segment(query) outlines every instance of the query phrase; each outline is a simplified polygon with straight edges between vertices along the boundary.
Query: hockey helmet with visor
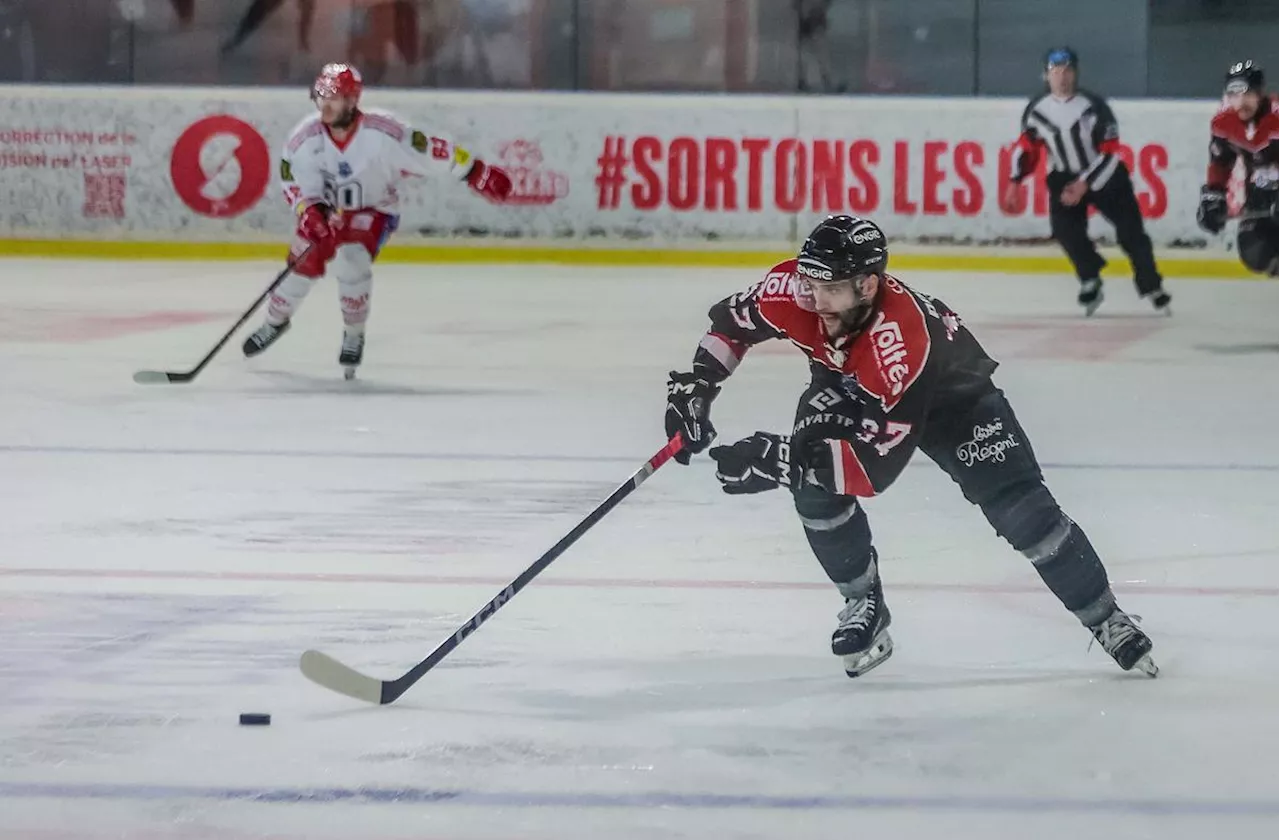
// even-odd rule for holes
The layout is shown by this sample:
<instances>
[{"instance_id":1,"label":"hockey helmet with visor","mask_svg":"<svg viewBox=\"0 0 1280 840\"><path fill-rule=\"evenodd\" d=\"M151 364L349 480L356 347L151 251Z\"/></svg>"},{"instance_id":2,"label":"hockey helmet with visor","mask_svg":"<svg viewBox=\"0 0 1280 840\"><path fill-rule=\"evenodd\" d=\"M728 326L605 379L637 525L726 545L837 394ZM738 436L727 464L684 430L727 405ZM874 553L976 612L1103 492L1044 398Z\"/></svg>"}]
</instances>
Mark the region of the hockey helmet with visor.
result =
<instances>
[{"instance_id":1,"label":"hockey helmet with visor","mask_svg":"<svg viewBox=\"0 0 1280 840\"><path fill-rule=\"evenodd\" d=\"M872 305L878 284L871 279L884 273L888 257L887 240L882 230L872 221L848 215L832 215L818 224L803 244L797 256L795 294L796 304L807 311L828 315L838 315L847 326L854 326L861 322L863 313Z\"/></svg>"}]
</instances>

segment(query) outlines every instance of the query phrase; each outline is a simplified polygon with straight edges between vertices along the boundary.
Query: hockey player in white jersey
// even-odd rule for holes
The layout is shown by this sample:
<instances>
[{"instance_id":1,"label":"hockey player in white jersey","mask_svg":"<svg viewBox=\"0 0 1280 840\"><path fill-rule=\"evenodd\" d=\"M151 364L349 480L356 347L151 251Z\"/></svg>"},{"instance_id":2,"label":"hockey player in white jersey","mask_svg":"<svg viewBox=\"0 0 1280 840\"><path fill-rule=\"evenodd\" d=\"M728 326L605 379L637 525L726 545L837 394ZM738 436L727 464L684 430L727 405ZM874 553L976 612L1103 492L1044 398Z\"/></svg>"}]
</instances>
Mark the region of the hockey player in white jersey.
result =
<instances>
[{"instance_id":1,"label":"hockey player in white jersey","mask_svg":"<svg viewBox=\"0 0 1280 840\"><path fill-rule=\"evenodd\" d=\"M326 64L311 89L318 113L299 122L284 146L279 174L287 200L299 219L289 258L295 261L293 272L270 296L265 323L243 343L245 356L259 355L290 328L290 320L317 280L330 267L337 283L345 328L339 360L349 380L362 359L372 284L372 266L381 248L398 225L398 186L407 178L450 172L485 199L500 203L510 195L512 184L506 173L481 161L443 136L408 125L391 113L358 107L363 86L358 70L346 64Z\"/></svg>"}]
</instances>

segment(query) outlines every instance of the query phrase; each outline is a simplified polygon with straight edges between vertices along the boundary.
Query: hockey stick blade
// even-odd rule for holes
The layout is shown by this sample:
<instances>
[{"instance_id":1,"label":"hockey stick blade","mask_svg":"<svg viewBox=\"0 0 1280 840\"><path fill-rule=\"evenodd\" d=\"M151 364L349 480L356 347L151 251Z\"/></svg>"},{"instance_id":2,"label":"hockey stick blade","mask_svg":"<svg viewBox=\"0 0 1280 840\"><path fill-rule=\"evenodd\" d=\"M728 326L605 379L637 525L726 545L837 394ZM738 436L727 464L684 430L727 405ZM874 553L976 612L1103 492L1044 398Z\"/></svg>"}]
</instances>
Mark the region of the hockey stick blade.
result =
<instances>
[{"instance_id":1,"label":"hockey stick blade","mask_svg":"<svg viewBox=\"0 0 1280 840\"><path fill-rule=\"evenodd\" d=\"M144 370L136 372L133 376L133 381L138 384L181 383L189 382L195 377L189 373Z\"/></svg>"},{"instance_id":2,"label":"hockey stick blade","mask_svg":"<svg viewBox=\"0 0 1280 840\"><path fill-rule=\"evenodd\" d=\"M292 271L298 260L302 260L310 248L296 259L291 259L285 267L267 288L240 317L195 367L189 371L177 372L166 372L150 370L137 371L133 376L133 381L138 384L187 383L195 379L220 351L266 299L273 293Z\"/></svg>"},{"instance_id":3,"label":"hockey stick blade","mask_svg":"<svg viewBox=\"0 0 1280 840\"><path fill-rule=\"evenodd\" d=\"M507 603L558 557L657 470L683 448L683 438L677 433L666 445L574 527L571 531L502 590L423 660L397 679L384 681L366 676L320 651L308 650L301 655L299 666L303 675L320 686L356 699L375 704L386 705L394 702Z\"/></svg>"},{"instance_id":4,"label":"hockey stick blade","mask_svg":"<svg viewBox=\"0 0 1280 840\"><path fill-rule=\"evenodd\" d=\"M310 680L331 690L359 700L375 704L382 703L383 682L361 674L326 654L315 650L308 650L301 656L299 665L302 672Z\"/></svg>"}]
</instances>

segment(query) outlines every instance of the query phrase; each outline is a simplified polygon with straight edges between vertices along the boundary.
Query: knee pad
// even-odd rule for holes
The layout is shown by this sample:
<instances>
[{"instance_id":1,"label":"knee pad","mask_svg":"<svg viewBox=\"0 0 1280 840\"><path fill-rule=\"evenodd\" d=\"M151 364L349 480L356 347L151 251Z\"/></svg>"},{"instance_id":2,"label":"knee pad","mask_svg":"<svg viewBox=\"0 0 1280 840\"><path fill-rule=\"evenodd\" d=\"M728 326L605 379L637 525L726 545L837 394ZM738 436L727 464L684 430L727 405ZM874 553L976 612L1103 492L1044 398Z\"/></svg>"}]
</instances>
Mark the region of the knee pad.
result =
<instances>
[{"instance_id":1,"label":"knee pad","mask_svg":"<svg viewBox=\"0 0 1280 840\"><path fill-rule=\"evenodd\" d=\"M350 326L364 324L368 317L372 283L372 259L362 244L345 244L338 249L334 262L334 271L337 281L344 323Z\"/></svg>"},{"instance_id":2,"label":"knee pad","mask_svg":"<svg viewBox=\"0 0 1280 840\"><path fill-rule=\"evenodd\" d=\"M315 282L312 278L294 273L289 275L272 293L269 299L267 317L271 323L282 323L290 318L309 293Z\"/></svg>"},{"instance_id":3,"label":"knee pad","mask_svg":"<svg viewBox=\"0 0 1280 840\"><path fill-rule=\"evenodd\" d=\"M863 596L872 588L876 576L876 554L865 512L855 498L835 496L810 485L794 492L795 506L811 549L826 573L846 598Z\"/></svg>"},{"instance_id":4,"label":"knee pad","mask_svg":"<svg viewBox=\"0 0 1280 840\"><path fill-rule=\"evenodd\" d=\"M1104 565L1084 532L1062 512L1056 501L1042 483L1032 485L1024 483L1012 486L982 504L983 511L999 535L1030 560L1043 581L1068 610L1072 611L1085 626L1093 626L1106 618L1116 606Z\"/></svg>"},{"instance_id":5,"label":"knee pad","mask_svg":"<svg viewBox=\"0 0 1280 840\"><path fill-rule=\"evenodd\" d=\"M1039 555L1052 552L1054 542L1062 538L1063 516L1057 503L1042 482L1021 481L1001 489L987 498L975 500L996 532L1016 549L1034 562Z\"/></svg>"}]
</instances>

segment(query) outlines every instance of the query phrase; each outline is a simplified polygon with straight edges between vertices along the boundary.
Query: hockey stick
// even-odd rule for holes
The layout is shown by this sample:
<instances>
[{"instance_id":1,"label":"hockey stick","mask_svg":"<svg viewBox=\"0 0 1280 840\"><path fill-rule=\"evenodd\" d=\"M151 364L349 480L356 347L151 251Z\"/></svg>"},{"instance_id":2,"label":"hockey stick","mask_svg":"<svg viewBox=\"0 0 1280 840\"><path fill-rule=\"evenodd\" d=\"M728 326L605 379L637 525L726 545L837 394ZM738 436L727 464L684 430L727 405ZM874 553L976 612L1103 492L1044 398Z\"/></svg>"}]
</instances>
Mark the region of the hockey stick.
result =
<instances>
[{"instance_id":1,"label":"hockey stick","mask_svg":"<svg viewBox=\"0 0 1280 840\"><path fill-rule=\"evenodd\" d=\"M142 384L169 383L188 383L195 379L221 350L236 332L252 315L263 302L273 293L310 249L310 247L295 259L291 259L286 266L269 286L240 317L218 342L193 369L183 372L169 372L150 370L136 371L132 379L137 383Z\"/></svg>"},{"instance_id":2,"label":"hockey stick","mask_svg":"<svg viewBox=\"0 0 1280 840\"><path fill-rule=\"evenodd\" d=\"M678 433L669 442L557 543L524 571L443 642L425 659L396 680L384 681L366 676L319 651L309 650L302 654L299 665L304 676L325 688L370 703L384 705L394 702L429 671L438 664L567 549L683 447L683 440Z\"/></svg>"}]
</instances>

